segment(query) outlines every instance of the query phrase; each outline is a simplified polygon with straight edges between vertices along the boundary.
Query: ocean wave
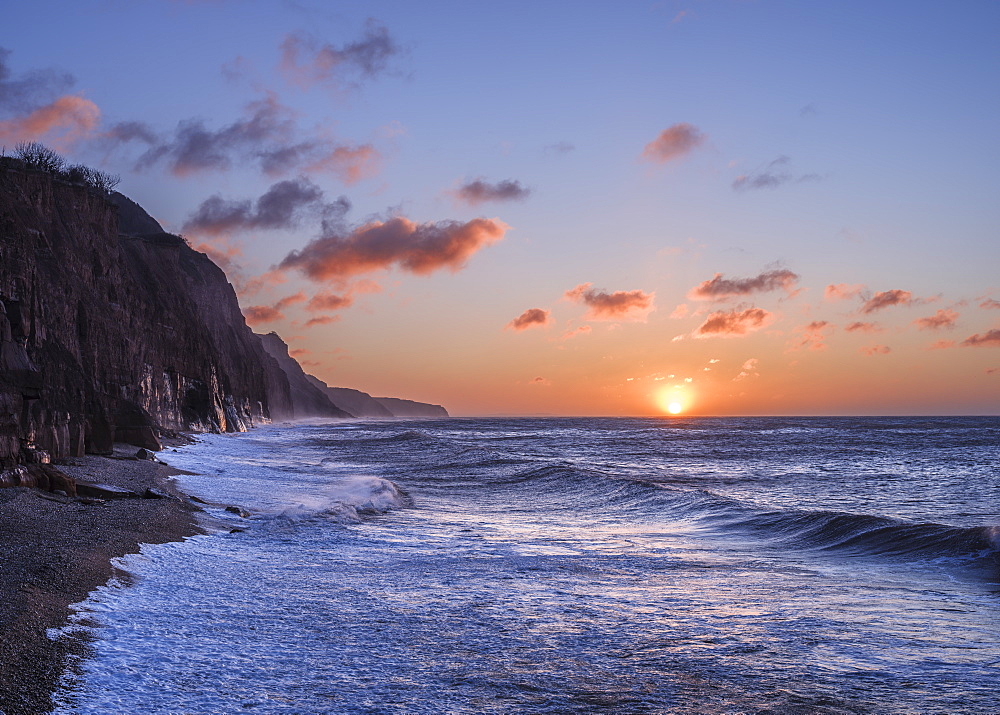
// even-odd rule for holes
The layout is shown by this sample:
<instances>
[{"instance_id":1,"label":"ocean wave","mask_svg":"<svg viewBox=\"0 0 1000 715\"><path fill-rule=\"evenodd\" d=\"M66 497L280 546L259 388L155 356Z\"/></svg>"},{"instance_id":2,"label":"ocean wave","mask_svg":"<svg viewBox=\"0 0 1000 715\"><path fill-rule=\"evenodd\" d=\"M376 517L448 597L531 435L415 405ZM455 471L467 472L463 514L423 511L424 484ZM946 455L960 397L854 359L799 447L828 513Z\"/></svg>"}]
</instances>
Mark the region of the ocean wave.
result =
<instances>
[{"instance_id":1,"label":"ocean wave","mask_svg":"<svg viewBox=\"0 0 1000 715\"><path fill-rule=\"evenodd\" d=\"M407 491L391 480L370 476L351 476L343 479L321 490L315 497L290 506L277 513L262 517L264 521L280 527L288 526L296 523L320 520L344 524L359 523L365 519L398 509L411 507L415 504Z\"/></svg>"},{"instance_id":2,"label":"ocean wave","mask_svg":"<svg viewBox=\"0 0 1000 715\"><path fill-rule=\"evenodd\" d=\"M929 522L917 523L886 516L830 511L805 511L783 510L757 512L728 505L703 515L702 520L712 522L729 530L748 532L763 540L804 549L847 553L853 555L889 556L923 558L950 557L980 557L997 558L1000 554L1000 527L992 526L960 527Z\"/></svg>"}]
</instances>

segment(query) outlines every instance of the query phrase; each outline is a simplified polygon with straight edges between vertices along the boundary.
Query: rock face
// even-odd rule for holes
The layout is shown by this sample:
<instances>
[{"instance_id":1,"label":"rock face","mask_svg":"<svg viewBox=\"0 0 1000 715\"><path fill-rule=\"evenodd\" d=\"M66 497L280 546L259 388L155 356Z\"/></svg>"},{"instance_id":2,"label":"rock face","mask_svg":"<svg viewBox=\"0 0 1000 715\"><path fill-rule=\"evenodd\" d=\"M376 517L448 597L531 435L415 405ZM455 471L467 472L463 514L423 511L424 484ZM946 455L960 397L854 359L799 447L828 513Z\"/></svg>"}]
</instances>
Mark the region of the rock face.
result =
<instances>
[{"instance_id":1,"label":"rock face","mask_svg":"<svg viewBox=\"0 0 1000 715\"><path fill-rule=\"evenodd\" d=\"M342 409L336 405L314 384L310 380L297 361L289 355L287 345L275 332L256 335L263 348L277 363L286 376L290 388L293 418L318 417L353 417L353 414Z\"/></svg>"},{"instance_id":2,"label":"rock face","mask_svg":"<svg viewBox=\"0 0 1000 715\"><path fill-rule=\"evenodd\" d=\"M202 431L242 431L292 406L290 389L280 370L245 323L234 292L221 269L178 237L166 233L137 205L122 197L112 200L79 185L69 184L8 159L0 161L0 469L88 452L110 453L115 440L159 450L158 429ZM119 234L120 213L125 231Z\"/></svg>"},{"instance_id":3,"label":"rock face","mask_svg":"<svg viewBox=\"0 0 1000 715\"><path fill-rule=\"evenodd\" d=\"M335 405L349 412L356 417L363 418L391 418L395 416L389 410L367 393L362 391L349 388L331 387L314 376L306 373L306 378L326 395Z\"/></svg>"},{"instance_id":4,"label":"rock face","mask_svg":"<svg viewBox=\"0 0 1000 715\"><path fill-rule=\"evenodd\" d=\"M402 418L445 418L449 417L447 410L440 405L419 402L397 398L383 397L375 397L374 399L391 411L394 416Z\"/></svg>"}]
</instances>

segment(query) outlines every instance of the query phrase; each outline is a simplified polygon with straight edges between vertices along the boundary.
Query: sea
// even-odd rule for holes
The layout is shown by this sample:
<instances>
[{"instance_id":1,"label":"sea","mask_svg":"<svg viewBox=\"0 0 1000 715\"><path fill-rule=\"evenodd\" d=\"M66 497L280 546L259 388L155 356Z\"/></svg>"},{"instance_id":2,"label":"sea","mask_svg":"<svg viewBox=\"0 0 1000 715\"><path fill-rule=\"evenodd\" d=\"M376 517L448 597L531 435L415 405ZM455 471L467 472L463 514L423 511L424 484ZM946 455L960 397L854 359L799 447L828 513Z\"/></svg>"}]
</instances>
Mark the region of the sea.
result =
<instances>
[{"instance_id":1,"label":"sea","mask_svg":"<svg viewBox=\"0 0 1000 715\"><path fill-rule=\"evenodd\" d=\"M199 436L196 444L160 454L169 464L197 474L177 477L180 487L206 502L213 533L144 549L117 562L123 574L77 605L73 623L50 637L88 640L92 653L70 665L57 699L62 713L1000 713L1000 417L915 418L658 418L526 418L312 422L259 428L243 434ZM248 517L224 510L237 505Z\"/></svg>"}]
</instances>

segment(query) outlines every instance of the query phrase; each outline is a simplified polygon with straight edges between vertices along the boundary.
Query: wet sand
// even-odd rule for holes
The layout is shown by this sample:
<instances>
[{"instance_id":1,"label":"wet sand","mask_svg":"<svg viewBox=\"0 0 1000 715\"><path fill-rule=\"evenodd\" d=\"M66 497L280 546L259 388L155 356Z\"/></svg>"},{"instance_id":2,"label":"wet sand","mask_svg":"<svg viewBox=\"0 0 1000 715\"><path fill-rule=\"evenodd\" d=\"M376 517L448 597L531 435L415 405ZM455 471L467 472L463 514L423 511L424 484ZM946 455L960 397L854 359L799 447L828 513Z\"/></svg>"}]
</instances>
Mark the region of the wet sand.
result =
<instances>
[{"instance_id":1,"label":"wet sand","mask_svg":"<svg viewBox=\"0 0 1000 715\"><path fill-rule=\"evenodd\" d=\"M134 498L87 502L27 488L0 489L0 715L34 715L51 710L51 695L71 655L83 655L86 645L71 639L49 640L46 629L64 626L72 605L115 574L110 559L139 551L140 543L161 543L200 533L194 516L198 510L173 485L169 477L180 472L163 464L133 458L138 448L116 444L114 457L86 456L55 466L78 480L112 485L142 494L149 488L168 494L167 498L149 499Z\"/></svg>"}]
</instances>

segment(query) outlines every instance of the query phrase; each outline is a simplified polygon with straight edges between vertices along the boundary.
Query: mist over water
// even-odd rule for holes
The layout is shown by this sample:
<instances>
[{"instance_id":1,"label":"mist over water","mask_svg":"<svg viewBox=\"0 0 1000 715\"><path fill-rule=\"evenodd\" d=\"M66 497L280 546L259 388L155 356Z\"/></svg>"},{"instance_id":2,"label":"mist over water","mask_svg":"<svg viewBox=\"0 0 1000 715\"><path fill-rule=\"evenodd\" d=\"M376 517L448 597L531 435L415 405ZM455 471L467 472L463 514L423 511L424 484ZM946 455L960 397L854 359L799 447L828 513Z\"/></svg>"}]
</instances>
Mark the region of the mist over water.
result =
<instances>
[{"instance_id":1,"label":"mist over water","mask_svg":"<svg viewBox=\"0 0 1000 715\"><path fill-rule=\"evenodd\" d=\"M95 654L68 674L59 712L450 713L515 712L726 713L751 712L852 713L997 712L1000 676L1000 418L880 419L815 418L673 419L506 419L311 424L202 438L201 443L165 455L171 464L201 474L179 478L183 487L207 501L244 506L253 514L246 520L213 508L212 515L244 530L146 547L121 565L137 578L130 587L103 587L81 606L78 628L96 635Z\"/></svg>"}]
</instances>

